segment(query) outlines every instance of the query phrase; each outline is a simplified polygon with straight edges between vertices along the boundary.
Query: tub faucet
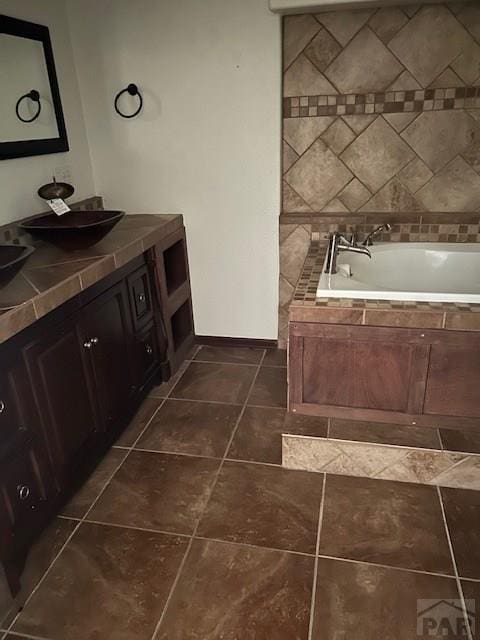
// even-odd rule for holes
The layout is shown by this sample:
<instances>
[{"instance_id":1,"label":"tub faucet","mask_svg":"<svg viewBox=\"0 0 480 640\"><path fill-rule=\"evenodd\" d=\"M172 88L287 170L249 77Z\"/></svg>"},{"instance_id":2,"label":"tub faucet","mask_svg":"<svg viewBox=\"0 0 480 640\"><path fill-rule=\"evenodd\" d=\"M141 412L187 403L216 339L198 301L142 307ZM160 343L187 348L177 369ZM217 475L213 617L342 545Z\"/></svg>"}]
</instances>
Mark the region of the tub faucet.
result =
<instances>
[{"instance_id":1,"label":"tub faucet","mask_svg":"<svg viewBox=\"0 0 480 640\"><path fill-rule=\"evenodd\" d=\"M337 272L336 266L338 254L341 251L347 251L366 255L371 259L371 254L366 246L359 246L356 242L353 234L350 240L338 232L336 232L330 235L325 273L327 273L331 275Z\"/></svg>"},{"instance_id":2,"label":"tub faucet","mask_svg":"<svg viewBox=\"0 0 480 640\"><path fill-rule=\"evenodd\" d=\"M390 224L386 223L379 226L370 232L366 237L362 243L363 246L372 246L373 244L373 238L380 234L383 230L389 232L392 228Z\"/></svg>"}]
</instances>

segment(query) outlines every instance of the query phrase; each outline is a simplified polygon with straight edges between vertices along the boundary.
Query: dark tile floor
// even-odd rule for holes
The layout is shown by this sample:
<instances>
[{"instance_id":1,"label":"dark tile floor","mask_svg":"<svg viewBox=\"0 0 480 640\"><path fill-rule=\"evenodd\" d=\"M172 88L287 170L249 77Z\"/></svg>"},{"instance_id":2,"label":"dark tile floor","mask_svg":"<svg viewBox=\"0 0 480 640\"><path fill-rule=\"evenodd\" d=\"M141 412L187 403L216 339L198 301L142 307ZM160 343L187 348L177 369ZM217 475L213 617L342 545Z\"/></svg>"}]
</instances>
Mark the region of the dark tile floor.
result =
<instances>
[{"instance_id":1,"label":"dark tile floor","mask_svg":"<svg viewBox=\"0 0 480 640\"><path fill-rule=\"evenodd\" d=\"M33 549L24 576L23 609L17 616L0 590L0 640L27 638L50 640L411 640L417 636L417 609L419 598L461 603L480 602L480 492L285 470L281 466L281 433L326 436L330 427L325 419L287 415L285 353L259 349L201 348L172 381L155 390L110 453ZM347 435L348 425L334 427ZM423 436L411 433L421 445ZM381 426L376 438L384 438Z\"/></svg>"}]
</instances>

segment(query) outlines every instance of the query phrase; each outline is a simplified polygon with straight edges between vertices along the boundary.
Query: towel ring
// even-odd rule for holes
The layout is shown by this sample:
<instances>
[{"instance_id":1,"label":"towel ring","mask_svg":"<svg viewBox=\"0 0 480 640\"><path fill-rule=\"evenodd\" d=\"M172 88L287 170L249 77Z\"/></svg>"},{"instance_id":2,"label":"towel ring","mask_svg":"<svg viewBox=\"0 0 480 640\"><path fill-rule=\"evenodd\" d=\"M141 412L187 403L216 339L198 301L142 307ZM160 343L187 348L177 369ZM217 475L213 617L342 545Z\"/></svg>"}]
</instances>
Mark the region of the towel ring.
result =
<instances>
[{"instance_id":1,"label":"towel ring","mask_svg":"<svg viewBox=\"0 0 480 640\"><path fill-rule=\"evenodd\" d=\"M126 118L132 118L139 114L142 109L143 105L143 99L141 93L140 93L136 84L131 83L123 90L118 93L115 98L114 105L115 110L121 117ZM139 105L137 109L134 113L130 114L126 114L122 113L118 107L118 102L121 96L126 92L132 96L138 96L139 100Z\"/></svg>"},{"instance_id":2,"label":"towel ring","mask_svg":"<svg viewBox=\"0 0 480 640\"><path fill-rule=\"evenodd\" d=\"M41 110L41 106L40 95L37 90L32 89L31 91L25 94L19 98L16 104L15 109L18 119L25 123L30 123L34 121L39 117ZM30 119L26 119L21 116L19 110L20 104L23 100L28 98L32 101L37 103L37 112Z\"/></svg>"}]
</instances>

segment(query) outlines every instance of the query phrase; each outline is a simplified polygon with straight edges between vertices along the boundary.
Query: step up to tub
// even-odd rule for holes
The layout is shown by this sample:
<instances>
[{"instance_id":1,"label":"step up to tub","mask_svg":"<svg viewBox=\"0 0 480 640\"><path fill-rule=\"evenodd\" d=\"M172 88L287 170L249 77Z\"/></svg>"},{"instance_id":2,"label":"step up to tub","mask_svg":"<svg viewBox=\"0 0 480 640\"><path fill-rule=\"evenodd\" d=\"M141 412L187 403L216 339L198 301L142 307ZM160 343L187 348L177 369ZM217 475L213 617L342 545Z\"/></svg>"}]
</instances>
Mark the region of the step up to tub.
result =
<instances>
[{"instance_id":1,"label":"step up to tub","mask_svg":"<svg viewBox=\"0 0 480 640\"><path fill-rule=\"evenodd\" d=\"M282 435L282 463L285 468L418 483L480 490L480 432L451 429L430 429L408 426L329 419L326 435L299 435L294 433Z\"/></svg>"}]
</instances>

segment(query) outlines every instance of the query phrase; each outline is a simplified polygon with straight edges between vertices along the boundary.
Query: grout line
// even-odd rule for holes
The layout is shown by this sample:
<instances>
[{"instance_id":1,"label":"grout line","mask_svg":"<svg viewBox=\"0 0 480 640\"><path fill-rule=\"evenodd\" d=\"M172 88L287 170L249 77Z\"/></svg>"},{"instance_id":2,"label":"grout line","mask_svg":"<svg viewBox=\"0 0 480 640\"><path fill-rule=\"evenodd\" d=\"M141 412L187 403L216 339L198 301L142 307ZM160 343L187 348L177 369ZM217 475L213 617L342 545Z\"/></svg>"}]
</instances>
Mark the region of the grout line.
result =
<instances>
[{"instance_id":1,"label":"grout line","mask_svg":"<svg viewBox=\"0 0 480 640\"><path fill-rule=\"evenodd\" d=\"M447 520L440 487L437 486L437 493L440 505L444 525L454 571L458 590L460 598L464 616L469 640L473 640L473 638L469 622L463 590L463 589L459 575L453 546Z\"/></svg>"},{"instance_id":2,"label":"grout line","mask_svg":"<svg viewBox=\"0 0 480 640\"><path fill-rule=\"evenodd\" d=\"M266 352L265 349L260 361L247 393L241 410L237 419L224 453L220 471L226 458L229 450L236 434L248 404L248 402L258 377L264 360L266 356Z\"/></svg>"},{"instance_id":3,"label":"grout line","mask_svg":"<svg viewBox=\"0 0 480 640\"><path fill-rule=\"evenodd\" d=\"M160 529L122 524L110 522L103 521L94 519L85 519L84 522L86 523L122 529L136 530L151 533L165 535L173 537L191 538L191 534L177 532L175 531L168 531Z\"/></svg>"},{"instance_id":4,"label":"grout line","mask_svg":"<svg viewBox=\"0 0 480 640\"><path fill-rule=\"evenodd\" d=\"M250 549L266 550L271 552L284 553L292 554L293 555L311 558L313 559L314 557L313 553L302 552L290 549L284 549L280 548L268 547L261 545L257 545L252 543L240 542L231 540L227 540L218 538L212 538L201 536L196 535L194 539L208 542L212 542L243 547L252 548Z\"/></svg>"},{"instance_id":5,"label":"grout line","mask_svg":"<svg viewBox=\"0 0 480 640\"><path fill-rule=\"evenodd\" d=\"M183 402L197 402L203 404L213 404L227 406L239 407L239 408L243 406L243 403L234 403L222 401L214 401L198 399L186 398L180 398L172 396L164 396L163 400L169 400ZM148 397L156 399L153 395ZM173 389L170 391L173 392Z\"/></svg>"},{"instance_id":6,"label":"grout line","mask_svg":"<svg viewBox=\"0 0 480 640\"><path fill-rule=\"evenodd\" d=\"M310 618L309 625L308 640L312 640L313 636L313 630L316 594L316 590L318 571L319 558L320 538L323 519L327 476L324 472L323 477L322 490L319 511L319 515L317 531L316 547L312 591L310 610Z\"/></svg>"},{"instance_id":7,"label":"grout line","mask_svg":"<svg viewBox=\"0 0 480 640\"><path fill-rule=\"evenodd\" d=\"M422 570L378 563L369 561L359 560L351 558L346 558L324 554L319 554L318 557L327 560L331 560L355 564L359 564L391 570L408 572L422 575L426 575L446 578L455 579L454 575L445 573Z\"/></svg>"},{"instance_id":8,"label":"grout line","mask_svg":"<svg viewBox=\"0 0 480 640\"><path fill-rule=\"evenodd\" d=\"M176 537L183 537L190 538L192 534L181 533L174 531L169 531L158 529L113 522L104 521L91 518L83 518L85 519L69 516L58 516L58 518L91 524L93 524L123 529L136 530L151 533L156 533Z\"/></svg>"},{"instance_id":9,"label":"grout line","mask_svg":"<svg viewBox=\"0 0 480 640\"><path fill-rule=\"evenodd\" d=\"M251 460L239 458L230 458L227 456L214 456L198 453L193 453L177 451L158 450L142 448L136 448L131 451L129 447L115 446L111 448L122 450L127 450L130 452L137 452L155 454L200 458L209 460L222 461L245 464L250 464L281 468L283 464L257 460Z\"/></svg>"},{"instance_id":10,"label":"grout line","mask_svg":"<svg viewBox=\"0 0 480 640\"><path fill-rule=\"evenodd\" d=\"M186 402L206 404L210 404L228 406L239 408L243 408L243 403L236 403L220 401L207 400L188 398L183 398L168 396L161 396L163 397L149 395L148 398L156 400L166 400L182 402ZM263 405L253 404L249 404L248 407L263 409L286 410L286 406Z\"/></svg>"},{"instance_id":11,"label":"grout line","mask_svg":"<svg viewBox=\"0 0 480 640\"><path fill-rule=\"evenodd\" d=\"M272 405L266 405L248 404L246 408L268 409L272 409L288 411L287 407L286 406Z\"/></svg>"},{"instance_id":12,"label":"grout line","mask_svg":"<svg viewBox=\"0 0 480 640\"><path fill-rule=\"evenodd\" d=\"M199 515L191 538L181 563L174 581L171 587L160 618L154 630L151 640L155 640L166 614L168 607L180 578L188 556L189 556L193 541L196 536L201 520L203 516L214 491L226 458L226 456L245 410L247 403L256 381L263 361L267 352L264 349L263 354L247 393L246 397L239 415L237 419L230 438L226 446L223 457L213 479L204 508Z\"/></svg>"},{"instance_id":13,"label":"grout line","mask_svg":"<svg viewBox=\"0 0 480 640\"><path fill-rule=\"evenodd\" d=\"M442 451L445 451L445 449L442 437L440 428L437 428L436 431L438 440Z\"/></svg>"},{"instance_id":14,"label":"grout line","mask_svg":"<svg viewBox=\"0 0 480 640\"><path fill-rule=\"evenodd\" d=\"M218 461L223 460L222 456L212 456L201 454L192 453L160 450L156 450L143 448L136 448L131 452L139 452L144 453L166 455L177 456L199 458Z\"/></svg>"},{"instance_id":15,"label":"grout line","mask_svg":"<svg viewBox=\"0 0 480 640\"><path fill-rule=\"evenodd\" d=\"M460 578L463 582L465 582L480 583L480 578L462 577L461 575Z\"/></svg>"},{"instance_id":16,"label":"grout line","mask_svg":"<svg viewBox=\"0 0 480 640\"><path fill-rule=\"evenodd\" d=\"M283 468L281 463L274 463L262 461L250 460L231 458L226 456L224 461L228 462L244 464L248 464L259 465L278 468Z\"/></svg>"},{"instance_id":17,"label":"grout line","mask_svg":"<svg viewBox=\"0 0 480 640\"><path fill-rule=\"evenodd\" d=\"M43 636L30 635L12 631L7 631L6 629L5 633L13 636L20 639L22 638L32 640L49 640L47 637ZM2 639L8 636L1 636ZM3 629L2 632L3 634Z\"/></svg>"},{"instance_id":18,"label":"grout line","mask_svg":"<svg viewBox=\"0 0 480 640\"><path fill-rule=\"evenodd\" d=\"M193 363L209 364L232 365L240 366L257 367L259 366L259 363L237 362L219 361L197 359L189 361ZM278 368L283 369L287 368L286 365L261 365L268 368Z\"/></svg>"}]
</instances>

